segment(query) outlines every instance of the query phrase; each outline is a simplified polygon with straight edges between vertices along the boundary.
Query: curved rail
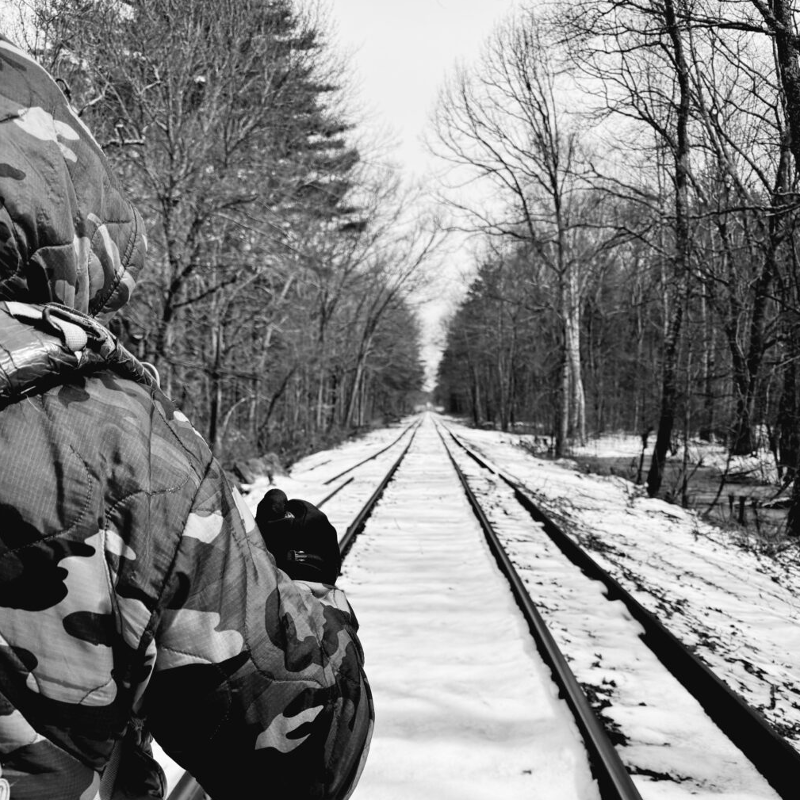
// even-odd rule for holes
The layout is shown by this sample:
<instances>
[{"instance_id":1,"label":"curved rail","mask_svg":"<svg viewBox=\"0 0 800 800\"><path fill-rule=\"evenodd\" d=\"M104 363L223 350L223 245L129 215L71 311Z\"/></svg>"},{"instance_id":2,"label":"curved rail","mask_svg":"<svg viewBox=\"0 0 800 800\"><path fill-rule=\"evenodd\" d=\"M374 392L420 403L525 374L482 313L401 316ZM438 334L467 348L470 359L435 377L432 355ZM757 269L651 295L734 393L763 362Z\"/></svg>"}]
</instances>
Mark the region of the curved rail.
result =
<instances>
[{"instance_id":1,"label":"curved rail","mask_svg":"<svg viewBox=\"0 0 800 800\"><path fill-rule=\"evenodd\" d=\"M516 498L565 556L589 577L603 582L610 600L621 600L643 628L641 639L700 704L712 720L742 752L784 800L797 800L800 775L800 754L770 726L769 722L718 677L650 612L646 609L542 510L529 495L525 486L490 463L465 444L441 422L437 422L460 447L477 463L493 472L513 490Z\"/></svg>"},{"instance_id":2,"label":"curved rail","mask_svg":"<svg viewBox=\"0 0 800 800\"><path fill-rule=\"evenodd\" d=\"M351 476L317 503L317 507L320 508L329 500L348 485L355 479Z\"/></svg>"},{"instance_id":3,"label":"curved rail","mask_svg":"<svg viewBox=\"0 0 800 800\"><path fill-rule=\"evenodd\" d=\"M397 438L387 445L373 454L325 481L323 485L327 485L342 477L352 471L374 459L381 455L393 447L410 431L412 431L412 437L421 423L421 416L418 420L408 425Z\"/></svg>"},{"instance_id":4,"label":"curved rail","mask_svg":"<svg viewBox=\"0 0 800 800\"><path fill-rule=\"evenodd\" d=\"M604 800L641 800L641 796L634 784L618 753L611 743L605 731L567 662L530 597L529 593L470 487L464 474L456 462L439 428L436 427L441 439L501 571L509 582L516 601L527 623L542 658L549 667L565 701L572 712L590 757L590 764Z\"/></svg>"},{"instance_id":5,"label":"curved rail","mask_svg":"<svg viewBox=\"0 0 800 800\"><path fill-rule=\"evenodd\" d=\"M356 535L360 533L372 511L382 495L389 482L392 478L411 447L419 423L417 423L406 446L386 474L376 489L347 529L340 542L340 549L343 559L349 550Z\"/></svg>"}]
</instances>

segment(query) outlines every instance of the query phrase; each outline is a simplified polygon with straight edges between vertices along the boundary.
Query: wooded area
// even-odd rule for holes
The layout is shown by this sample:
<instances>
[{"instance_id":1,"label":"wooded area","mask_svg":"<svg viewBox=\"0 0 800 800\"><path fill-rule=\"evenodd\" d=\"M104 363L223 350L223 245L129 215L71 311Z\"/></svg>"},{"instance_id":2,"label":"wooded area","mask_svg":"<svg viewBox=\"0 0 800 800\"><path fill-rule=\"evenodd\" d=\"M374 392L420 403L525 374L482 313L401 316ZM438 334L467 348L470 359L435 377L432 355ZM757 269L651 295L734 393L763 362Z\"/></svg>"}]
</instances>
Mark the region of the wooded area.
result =
<instances>
[{"instance_id":1,"label":"wooded area","mask_svg":"<svg viewBox=\"0 0 800 800\"><path fill-rule=\"evenodd\" d=\"M51 71L105 151L119 179L144 216L149 235L148 262L130 306L111 321L114 330L137 356L157 367L164 387L225 462L274 451L282 461L325 447L376 419L382 422L412 410L423 381L418 324L408 293L421 279L421 267L439 235L405 221L407 201L396 179L358 148L345 97L347 73L325 38L325 20L287 0L40 0L19 4L23 45Z\"/></svg>"},{"instance_id":2,"label":"wooded area","mask_svg":"<svg viewBox=\"0 0 800 800\"><path fill-rule=\"evenodd\" d=\"M489 36L479 63L454 71L436 109L432 150L453 168L453 186L476 180L490 188L477 202L444 188L441 199L456 213L456 227L482 242L477 275L449 324L435 399L448 410L506 429L521 421L552 440L556 456L595 433L624 430L655 437L646 488L657 496L669 450L692 437L725 442L733 455L771 449L786 487L791 485L800 461L798 226L800 161L800 43L795 2L750 0L561 0L524 6ZM350 110L347 67L328 43L325 17L292 0L20 0L22 45L46 63L100 143L149 226L149 260L130 307L111 322L133 352L157 367L165 388L225 462L273 451L284 461L330 445L363 426L407 413L424 397L420 323L412 299L443 236L427 219L409 224L410 200L393 172L374 158ZM800 536L800 480L795 483L789 530Z\"/></svg>"},{"instance_id":3,"label":"wooded area","mask_svg":"<svg viewBox=\"0 0 800 800\"><path fill-rule=\"evenodd\" d=\"M800 173L800 80L796 8L793 2L577 0L552 4L531 4L493 34L477 67L459 72L440 97L434 150L453 164L456 174L477 176L494 187L493 203L458 204L463 228L482 236L485 244L477 277L451 323L439 373L438 400L450 411L469 414L477 425L489 420L505 429L524 420L552 438L557 456L592 432L620 430L655 433L655 448L646 486L653 497L659 492L666 455L677 440L697 436L726 442L734 455L770 447L787 486L796 474L800 452L798 364L800 341L798 293L798 177ZM797 480L789 530L800 535L800 484Z\"/></svg>"}]
</instances>

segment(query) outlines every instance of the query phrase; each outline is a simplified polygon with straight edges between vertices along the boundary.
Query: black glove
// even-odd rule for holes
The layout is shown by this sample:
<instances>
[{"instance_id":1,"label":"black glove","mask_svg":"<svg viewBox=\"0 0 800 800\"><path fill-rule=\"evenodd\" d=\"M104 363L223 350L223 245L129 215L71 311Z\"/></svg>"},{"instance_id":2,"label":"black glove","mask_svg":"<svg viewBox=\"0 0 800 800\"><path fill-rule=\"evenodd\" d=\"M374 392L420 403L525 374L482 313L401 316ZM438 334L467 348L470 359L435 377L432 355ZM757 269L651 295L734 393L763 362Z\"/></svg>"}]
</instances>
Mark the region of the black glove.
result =
<instances>
[{"instance_id":1,"label":"black glove","mask_svg":"<svg viewBox=\"0 0 800 800\"><path fill-rule=\"evenodd\" d=\"M296 499L288 500L286 495L281 489L270 489L257 506L256 520L267 547L276 559L277 565L293 579L335 584L341 568L341 558L336 531L324 513L307 501Z\"/></svg>"}]
</instances>

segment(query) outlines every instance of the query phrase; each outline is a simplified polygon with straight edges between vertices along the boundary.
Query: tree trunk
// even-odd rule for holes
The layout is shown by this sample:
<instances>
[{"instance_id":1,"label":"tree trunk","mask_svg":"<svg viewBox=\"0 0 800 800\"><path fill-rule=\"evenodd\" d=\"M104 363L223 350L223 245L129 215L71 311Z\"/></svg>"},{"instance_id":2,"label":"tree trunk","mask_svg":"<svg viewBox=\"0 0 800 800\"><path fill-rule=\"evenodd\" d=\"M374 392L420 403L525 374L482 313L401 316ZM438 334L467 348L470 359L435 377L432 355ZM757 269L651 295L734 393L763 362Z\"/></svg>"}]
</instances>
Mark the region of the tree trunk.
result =
<instances>
[{"instance_id":1,"label":"tree trunk","mask_svg":"<svg viewBox=\"0 0 800 800\"><path fill-rule=\"evenodd\" d=\"M795 479L800 465L800 412L798 405L797 361L800 355L797 338L791 331L787 335L787 343L783 358L782 383L777 422L778 450L778 465L783 481L788 482Z\"/></svg>"},{"instance_id":2,"label":"tree trunk","mask_svg":"<svg viewBox=\"0 0 800 800\"><path fill-rule=\"evenodd\" d=\"M795 163L795 171L800 175L800 69L798 65L798 53L795 41L796 35L793 4L790 0L771 0L769 6L777 25L771 25L775 42L775 51L781 85L784 95L785 111L790 132L789 144Z\"/></svg>"},{"instance_id":3,"label":"tree trunk","mask_svg":"<svg viewBox=\"0 0 800 800\"><path fill-rule=\"evenodd\" d=\"M566 347L562 351L560 383L557 398L557 425L554 455L558 458L563 457L569 434L568 425L569 421L568 410L568 400L570 393L570 365L566 355ZM566 338L566 329L562 333Z\"/></svg>"},{"instance_id":4,"label":"tree trunk","mask_svg":"<svg viewBox=\"0 0 800 800\"><path fill-rule=\"evenodd\" d=\"M210 392L210 400L208 430L208 437L209 445L214 456L219 456L220 448L219 435L218 437L220 411L223 400L222 395L222 384L219 371L221 363L222 345L222 328L218 322L212 330L212 346L214 357L212 368L209 378L211 383Z\"/></svg>"},{"instance_id":5,"label":"tree trunk","mask_svg":"<svg viewBox=\"0 0 800 800\"><path fill-rule=\"evenodd\" d=\"M793 538L800 538L800 481L794 480L791 505L787 517L787 535Z\"/></svg>"},{"instance_id":6,"label":"tree trunk","mask_svg":"<svg viewBox=\"0 0 800 800\"><path fill-rule=\"evenodd\" d=\"M666 457L671 445L671 440L677 407L678 390L677 375L678 350L682 326L683 302L681 298L675 305L675 310L668 330L665 346L662 382L662 391L661 408L655 445L647 480L648 495L655 498L662 485Z\"/></svg>"},{"instance_id":7,"label":"tree trunk","mask_svg":"<svg viewBox=\"0 0 800 800\"><path fill-rule=\"evenodd\" d=\"M677 22L673 0L665 0L664 13L672 44L679 91L676 127L675 170L675 255L674 260L678 301L669 324L665 345L662 386L661 408L656 441L647 481L647 489L649 497L656 497L661 487L667 452L670 446L678 399L677 372L684 306L688 281L689 238L688 197L689 182L688 161L689 153L688 124L690 105L689 76L681 34Z\"/></svg>"},{"instance_id":8,"label":"tree trunk","mask_svg":"<svg viewBox=\"0 0 800 800\"><path fill-rule=\"evenodd\" d=\"M715 422L715 396L713 379L715 362L715 334L710 318L707 286L702 287L701 304L703 339L703 352L701 358L703 397L703 411L699 434L700 438L710 442L713 438Z\"/></svg>"},{"instance_id":9,"label":"tree trunk","mask_svg":"<svg viewBox=\"0 0 800 800\"><path fill-rule=\"evenodd\" d=\"M572 290L568 315L565 326L565 332L566 344L565 349L568 366L570 399L568 404L569 412L569 437L576 440L580 445L586 442L585 397L582 376L582 369L580 347L580 335L581 319L580 310Z\"/></svg>"}]
</instances>

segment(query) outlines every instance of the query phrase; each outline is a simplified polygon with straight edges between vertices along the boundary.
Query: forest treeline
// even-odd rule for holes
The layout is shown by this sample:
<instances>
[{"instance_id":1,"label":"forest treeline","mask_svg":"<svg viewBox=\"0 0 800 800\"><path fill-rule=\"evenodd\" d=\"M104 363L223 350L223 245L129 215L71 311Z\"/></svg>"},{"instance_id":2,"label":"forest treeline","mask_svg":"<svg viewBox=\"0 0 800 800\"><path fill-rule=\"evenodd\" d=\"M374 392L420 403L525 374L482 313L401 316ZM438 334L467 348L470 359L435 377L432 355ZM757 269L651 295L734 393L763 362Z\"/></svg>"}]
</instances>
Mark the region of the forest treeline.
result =
<instances>
[{"instance_id":1,"label":"forest treeline","mask_svg":"<svg viewBox=\"0 0 800 800\"><path fill-rule=\"evenodd\" d=\"M800 158L800 43L795 2L695 0L557 0L524 5L489 35L480 61L453 71L436 109L430 148L451 167L453 186L484 185L481 194L441 191L458 227L481 241L478 274L449 324L438 376L437 401L452 411L505 428L522 421L551 439L556 455L593 433L622 429L652 435L655 445L646 485L657 496L668 452L683 437L724 440L734 455L769 446L788 487L800 464L798 227ZM409 196L361 137L351 110L347 67L331 47L325 14L295 0L18 0L20 42L50 69L107 154L116 174L143 214L149 234L148 261L130 306L111 322L131 351L158 369L162 384L225 462L274 451L285 461L330 445L365 425L408 413L422 397L421 328L411 299L441 238L427 221L409 224ZM800 534L800 481L796 481L789 529Z\"/></svg>"},{"instance_id":2,"label":"forest treeline","mask_svg":"<svg viewBox=\"0 0 800 800\"><path fill-rule=\"evenodd\" d=\"M771 447L787 485L797 472L800 446L798 247L800 151L800 40L795 2L720 2L716 0L574 0L531 4L492 33L479 63L455 74L440 98L433 146L459 176L471 175L493 188L489 202L458 201L462 227L480 236L484 244L478 273L450 323L439 372L438 399L446 408L504 428L522 420L552 439L557 455L594 432L624 430L653 435L654 453L646 484L651 496L659 492L667 453L680 439L697 436L726 442L734 455ZM796 481L789 529L800 535L800 481Z\"/></svg>"},{"instance_id":3,"label":"forest treeline","mask_svg":"<svg viewBox=\"0 0 800 800\"><path fill-rule=\"evenodd\" d=\"M436 243L436 234L406 221L406 198L395 177L371 158L369 142L358 146L358 131L347 102L347 71L328 42L325 18L283 0L38 0L18 3L17 37L53 74L106 153L119 180L143 214L148 232L148 258L130 306L112 320L113 329L137 356L157 367L162 385L225 462L274 451L285 464L299 455L326 447L376 419L382 422L412 410L423 382L418 321L408 295L420 280L422 264Z\"/></svg>"}]
</instances>

